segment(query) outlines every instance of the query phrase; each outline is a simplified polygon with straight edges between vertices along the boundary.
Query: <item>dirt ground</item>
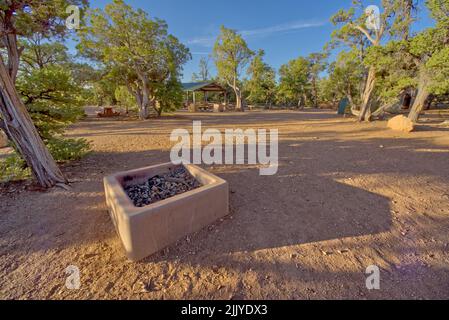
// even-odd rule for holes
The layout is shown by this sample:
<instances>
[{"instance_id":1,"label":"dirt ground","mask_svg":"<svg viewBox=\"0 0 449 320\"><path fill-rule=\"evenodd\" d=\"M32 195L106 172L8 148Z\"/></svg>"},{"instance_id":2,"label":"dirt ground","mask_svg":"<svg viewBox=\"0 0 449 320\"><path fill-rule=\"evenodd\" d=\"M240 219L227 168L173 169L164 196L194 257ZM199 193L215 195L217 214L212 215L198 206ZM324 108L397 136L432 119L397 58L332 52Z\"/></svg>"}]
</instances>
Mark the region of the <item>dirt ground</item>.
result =
<instances>
[{"instance_id":1,"label":"dirt ground","mask_svg":"<svg viewBox=\"0 0 449 320\"><path fill-rule=\"evenodd\" d=\"M67 134L71 137L84 137L92 141L93 153L81 161L65 166L63 170L72 183L73 190L55 189L42 193L16 184L0 191L0 298L7 299L327 299L414 299L449 299L449 128L435 124L449 118L449 114L435 111L428 114L416 132L405 134L387 130L385 121L359 125L354 119L337 117L332 111L282 111L212 114L195 114L181 113L161 119L142 122L97 119L90 117L72 127ZM278 175L261 177L255 166L215 166L206 168L230 182L230 216L203 230L138 263L127 261L105 206L102 181L104 176L115 172L169 161L169 135L174 128L191 128L192 120L202 120L204 128L278 128L280 164ZM367 291L365 269L376 264L381 270L381 290ZM76 265L81 271L81 289L67 290L65 268Z\"/></svg>"}]
</instances>

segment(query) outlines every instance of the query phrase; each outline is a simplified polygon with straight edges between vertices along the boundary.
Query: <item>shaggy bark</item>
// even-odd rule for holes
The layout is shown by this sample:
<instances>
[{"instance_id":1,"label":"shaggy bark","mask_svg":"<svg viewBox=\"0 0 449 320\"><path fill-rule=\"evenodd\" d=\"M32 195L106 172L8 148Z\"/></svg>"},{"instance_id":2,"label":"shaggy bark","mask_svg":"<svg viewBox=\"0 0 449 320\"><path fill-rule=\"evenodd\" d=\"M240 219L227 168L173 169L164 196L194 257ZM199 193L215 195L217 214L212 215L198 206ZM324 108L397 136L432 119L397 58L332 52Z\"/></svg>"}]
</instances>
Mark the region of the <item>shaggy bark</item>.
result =
<instances>
[{"instance_id":1,"label":"shaggy bark","mask_svg":"<svg viewBox=\"0 0 449 320\"><path fill-rule=\"evenodd\" d=\"M158 112L155 106L155 100L150 91L148 78L142 73L138 73L139 78L135 83L131 83L127 82L126 86L129 92L135 97L137 104L139 108L139 118L142 120L148 119L152 114L157 114Z\"/></svg>"},{"instance_id":2,"label":"shaggy bark","mask_svg":"<svg viewBox=\"0 0 449 320\"><path fill-rule=\"evenodd\" d=\"M359 116L359 121L370 121L371 117L370 104L371 96L374 89L376 78L376 71L374 67L370 67L368 75L366 81L366 83L362 98L362 103Z\"/></svg>"},{"instance_id":3,"label":"shaggy bark","mask_svg":"<svg viewBox=\"0 0 449 320\"><path fill-rule=\"evenodd\" d=\"M427 100L430 94L428 90L428 86L430 81L430 78L424 67L420 71L419 78L418 91L412 107L408 117L412 121L416 123L418 121L419 117L425 106Z\"/></svg>"},{"instance_id":4,"label":"shaggy bark","mask_svg":"<svg viewBox=\"0 0 449 320\"><path fill-rule=\"evenodd\" d=\"M8 68L5 64L2 57L0 57L0 112L2 119L2 125L10 140L12 140L19 152L26 162L41 186L48 188L52 187L58 184L65 184L67 181L62 174L56 163L43 142L15 88L14 81L17 71L19 57L14 55L8 60ZM15 60L15 62L10 61Z\"/></svg>"},{"instance_id":5,"label":"shaggy bark","mask_svg":"<svg viewBox=\"0 0 449 320\"><path fill-rule=\"evenodd\" d=\"M314 78L313 77L312 84L313 102L314 108L319 108L318 95L318 91L317 80Z\"/></svg>"},{"instance_id":6,"label":"shaggy bark","mask_svg":"<svg viewBox=\"0 0 449 320\"><path fill-rule=\"evenodd\" d=\"M237 85L237 81L236 77L234 77L232 85L231 83L228 83L228 84L233 90L235 94L236 100L236 110L239 111L243 112L244 110L242 95L242 93L240 89Z\"/></svg>"},{"instance_id":7,"label":"shaggy bark","mask_svg":"<svg viewBox=\"0 0 449 320\"><path fill-rule=\"evenodd\" d=\"M148 82L147 76L143 74L139 72L138 71L138 76L141 84L139 90L140 88L139 93L140 99L138 99L139 109L139 116L141 120L143 120L148 119L149 115L150 95L149 93Z\"/></svg>"}]
</instances>

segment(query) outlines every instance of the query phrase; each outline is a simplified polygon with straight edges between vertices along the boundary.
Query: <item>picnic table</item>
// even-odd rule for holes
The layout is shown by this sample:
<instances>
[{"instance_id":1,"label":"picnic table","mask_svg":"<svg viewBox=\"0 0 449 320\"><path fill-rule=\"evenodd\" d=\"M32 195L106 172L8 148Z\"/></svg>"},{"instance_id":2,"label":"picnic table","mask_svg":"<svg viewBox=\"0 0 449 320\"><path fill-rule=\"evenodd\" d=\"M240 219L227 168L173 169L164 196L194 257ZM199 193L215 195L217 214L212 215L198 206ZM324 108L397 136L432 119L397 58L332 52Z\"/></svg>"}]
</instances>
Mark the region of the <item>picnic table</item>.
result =
<instances>
[{"instance_id":1,"label":"picnic table","mask_svg":"<svg viewBox=\"0 0 449 320\"><path fill-rule=\"evenodd\" d=\"M120 116L120 112L114 112L113 108L111 107L104 107L102 112L97 113L98 118L99 117L106 118L111 117L115 117Z\"/></svg>"}]
</instances>

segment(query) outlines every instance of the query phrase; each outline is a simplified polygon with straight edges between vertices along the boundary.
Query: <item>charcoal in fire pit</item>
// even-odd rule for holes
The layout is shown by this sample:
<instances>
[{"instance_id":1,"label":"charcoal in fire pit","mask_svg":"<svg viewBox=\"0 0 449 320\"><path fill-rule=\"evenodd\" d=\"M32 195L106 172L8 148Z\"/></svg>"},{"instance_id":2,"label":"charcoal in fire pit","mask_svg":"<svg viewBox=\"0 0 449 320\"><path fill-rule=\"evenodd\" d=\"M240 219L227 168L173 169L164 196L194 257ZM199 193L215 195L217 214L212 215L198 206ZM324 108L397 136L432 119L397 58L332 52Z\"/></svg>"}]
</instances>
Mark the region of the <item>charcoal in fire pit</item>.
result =
<instances>
[{"instance_id":1,"label":"charcoal in fire pit","mask_svg":"<svg viewBox=\"0 0 449 320\"><path fill-rule=\"evenodd\" d=\"M167 174L154 176L149 179L145 183L137 185L133 185L125 187L125 191L136 207L143 207L154 203L195 189L201 186L199 182L181 165L170 170Z\"/></svg>"}]
</instances>

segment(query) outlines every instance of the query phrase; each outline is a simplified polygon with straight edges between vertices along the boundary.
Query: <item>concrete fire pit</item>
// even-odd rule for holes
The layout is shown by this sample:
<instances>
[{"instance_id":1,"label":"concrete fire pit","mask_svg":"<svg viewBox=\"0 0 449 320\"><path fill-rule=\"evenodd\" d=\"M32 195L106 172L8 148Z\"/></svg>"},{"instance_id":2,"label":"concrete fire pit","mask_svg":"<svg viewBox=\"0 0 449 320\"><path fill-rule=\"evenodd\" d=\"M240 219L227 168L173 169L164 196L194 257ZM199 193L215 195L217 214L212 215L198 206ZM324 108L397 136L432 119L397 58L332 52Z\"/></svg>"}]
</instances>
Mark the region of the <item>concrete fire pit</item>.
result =
<instances>
[{"instance_id":1,"label":"concrete fire pit","mask_svg":"<svg viewBox=\"0 0 449 320\"><path fill-rule=\"evenodd\" d=\"M125 248L127 256L130 260L137 261L157 252L189 234L200 230L222 217L228 215L229 187L226 181L194 165L184 165L187 171L200 183L201 187L140 208L135 206L124 190L125 186L139 184L156 175L165 173L176 166L170 163L163 164L120 173L104 178L106 201L112 220Z\"/></svg>"}]
</instances>

